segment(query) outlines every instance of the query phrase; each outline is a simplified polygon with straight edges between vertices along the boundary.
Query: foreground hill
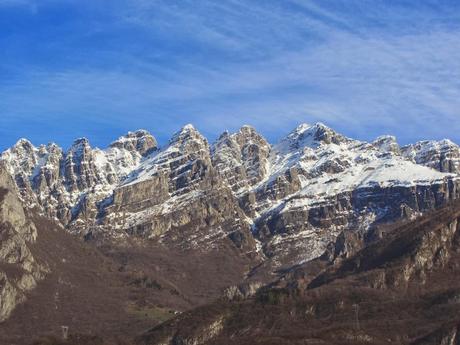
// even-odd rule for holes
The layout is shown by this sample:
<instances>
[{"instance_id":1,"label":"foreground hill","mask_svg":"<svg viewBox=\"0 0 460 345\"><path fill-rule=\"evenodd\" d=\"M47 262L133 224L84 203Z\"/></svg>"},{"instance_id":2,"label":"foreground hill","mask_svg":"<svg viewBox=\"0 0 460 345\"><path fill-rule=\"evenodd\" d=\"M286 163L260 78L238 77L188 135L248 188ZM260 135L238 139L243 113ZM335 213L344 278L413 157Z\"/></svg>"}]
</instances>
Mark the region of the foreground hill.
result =
<instances>
[{"instance_id":1,"label":"foreground hill","mask_svg":"<svg viewBox=\"0 0 460 345\"><path fill-rule=\"evenodd\" d=\"M328 265L323 263L326 268L315 276L308 275L321 264L312 262L292 270L276 283L259 291L254 297L238 301L220 300L214 303L183 314L151 330L137 338L137 344L350 344L457 344L460 340L460 280L460 203L433 212L415 221L388 228L383 238L359 251L351 257Z\"/></svg>"}]
</instances>

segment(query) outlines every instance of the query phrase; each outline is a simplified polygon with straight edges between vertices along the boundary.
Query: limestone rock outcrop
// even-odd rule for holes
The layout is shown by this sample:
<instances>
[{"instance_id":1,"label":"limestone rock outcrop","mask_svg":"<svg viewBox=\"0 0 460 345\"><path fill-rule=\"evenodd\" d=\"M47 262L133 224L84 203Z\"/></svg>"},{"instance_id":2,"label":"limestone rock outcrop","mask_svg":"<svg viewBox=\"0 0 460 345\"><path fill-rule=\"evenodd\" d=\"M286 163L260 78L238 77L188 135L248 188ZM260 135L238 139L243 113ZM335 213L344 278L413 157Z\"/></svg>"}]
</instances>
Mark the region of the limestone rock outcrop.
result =
<instances>
[{"instance_id":1,"label":"limestone rock outcrop","mask_svg":"<svg viewBox=\"0 0 460 345\"><path fill-rule=\"evenodd\" d=\"M243 126L237 133L231 134L224 132L219 138L212 148L212 158L214 166L231 187L233 191L238 192L253 186L261 181L268 176L269 170L268 162L271 146L255 129L249 126Z\"/></svg>"},{"instance_id":2,"label":"limestone rock outcrop","mask_svg":"<svg viewBox=\"0 0 460 345\"><path fill-rule=\"evenodd\" d=\"M14 178L24 201L29 205L40 205L43 209L45 214L60 221L65 225L75 222L87 221L90 210L93 215L97 214L98 203L111 194L114 188L130 172L137 167L144 156L154 152L157 148L156 140L147 131L140 130L135 132L131 132L115 141L105 150L93 149L86 138L76 139L69 150L65 151L53 143L36 148L27 139L21 139L11 148L2 153L1 160L5 162L7 169Z\"/></svg>"},{"instance_id":3,"label":"limestone rock outcrop","mask_svg":"<svg viewBox=\"0 0 460 345\"><path fill-rule=\"evenodd\" d=\"M37 237L37 230L34 223L28 218L17 195L18 192L10 176L6 171L4 166L0 163L0 280L0 322L5 321L17 305L26 299L26 292L34 288L38 281L42 279L48 270L45 264L37 262L31 252L29 246L34 243Z\"/></svg>"},{"instance_id":4,"label":"limestone rock outcrop","mask_svg":"<svg viewBox=\"0 0 460 345\"><path fill-rule=\"evenodd\" d=\"M236 247L254 252L255 244L243 211L239 208L237 200L230 188L213 166L208 141L191 125L187 125L174 135L167 146L155 155L144 160L139 167L130 174L121 186L114 190L113 202L106 210L107 214L104 219L104 225L144 238L157 239L164 244L179 246L183 248L200 248L207 249L217 245L220 241L231 241Z\"/></svg>"},{"instance_id":5,"label":"limestone rock outcrop","mask_svg":"<svg viewBox=\"0 0 460 345\"><path fill-rule=\"evenodd\" d=\"M449 140L445 139L440 141L423 141L410 145L405 146L401 148L402 155L418 164L424 165L442 172L460 174L460 147L456 144Z\"/></svg>"}]
</instances>

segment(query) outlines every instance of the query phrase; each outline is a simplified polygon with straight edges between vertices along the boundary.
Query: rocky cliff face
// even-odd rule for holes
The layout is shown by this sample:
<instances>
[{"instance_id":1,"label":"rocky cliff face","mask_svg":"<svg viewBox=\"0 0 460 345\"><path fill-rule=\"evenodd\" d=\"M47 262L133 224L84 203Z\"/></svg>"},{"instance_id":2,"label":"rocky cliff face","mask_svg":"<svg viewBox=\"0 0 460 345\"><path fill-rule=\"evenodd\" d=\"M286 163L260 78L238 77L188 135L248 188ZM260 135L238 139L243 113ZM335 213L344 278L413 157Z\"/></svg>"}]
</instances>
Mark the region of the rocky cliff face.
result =
<instances>
[{"instance_id":1,"label":"rocky cliff face","mask_svg":"<svg viewBox=\"0 0 460 345\"><path fill-rule=\"evenodd\" d=\"M54 143L34 147L28 140L20 139L16 145L2 153L1 160L5 162L7 169L14 178L23 198L28 205L40 205L49 217L58 219L65 225L75 222L83 222L97 213L97 204L110 194L118 183L139 164L143 156L152 153L157 147L155 139L147 131L136 131L120 138L111 144L107 150L93 149L86 138L76 139L69 150L65 152Z\"/></svg>"},{"instance_id":2,"label":"rocky cliff face","mask_svg":"<svg viewBox=\"0 0 460 345\"><path fill-rule=\"evenodd\" d=\"M275 145L271 145L251 127L245 126L235 133L225 133L212 145L191 125L187 125L174 135L164 148L158 150L156 140L146 131L128 133L103 150L91 148L86 139L78 139L67 152L52 144L37 148L24 139L2 154L2 158L20 190L23 199L29 206L39 205L48 216L57 218L70 230L91 238L120 239L128 237L159 242L170 247L212 249L226 243L254 256L262 251L276 267L307 261L321 255L330 242L335 242L339 234L349 231L361 238L376 224L412 217L459 197L457 175L443 172L458 173L458 146L452 143L422 143L400 148L393 136L383 136L371 143L350 139L319 123L314 125L302 124Z\"/></svg>"},{"instance_id":3,"label":"rocky cliff face","mask_svg":"<svg viewBox=\"0 0 460 345\"><path fill-rule=\"evenodd\" d=\"M38 281L42 279L47 272L47 268L45 264L36 261L29 248L30 245L35 242L37 235L37 230L33 222L29 220L16 193L18 192L10 176L6 171L4 166L0 163L0 239L1 243L0 250L0 323L8 318L11 313L17 305L26 299L25 293L35 287Z\"/></svg>"},{"instance_id":4,"label":"rocky cliff face","mask_svg":"<svg viewBox=\"0 0 460 345\"><path fill-rule=\"evenodd\" d=\"M142 162L113 193L113 200L107 209L103 222L109 228L119 229L128 234L151 239L155 238L166 245L177 245L183 248L210 248L222 241L231 241L239 248L253 251L255 244L250 233L250 229L232 191L217 172L211 161L210 149L206 139L191 125L187 125L173 136L167 147Z\"/></svg>"},{"instance_id":5,"label":"rocky cliff face","mask_svg":"<svg viewBox=\"0 0 460 345\"><path fill-rule=\"evenodd\" d=\"M267 141L250 126L243 126L237 133L231 134L224 132L213 146L212 151L212 156L213 164L217 170L231 187L233 191L238 192L250 188L268 176L269 171L268 160L271 147Z\"/></svg>"},{"instance_id":6,"label":"rocky cliff face","mask_svg":"<svg viewBox=\"0 0 460 345\"><path fill-rule=\"evenodd\" d=\"M460 147L451 141L446 139L447 140L435 141L422 141L412 145L408 145L401 148L401 152L403 156L418 164L424 165L442 172L446 172L458 174L460 173Z\"/></svg>"},{"instance_id":7,"label":"rocky cliff face","mask_svg":"<svg viewBox=\"0 0 460 345\"><path fill-rule=\"evenodd\" d=\"M377 139L372 142L372 145L382 152L391 152L395 154L399 154L401 153L401 149L398 143L397 142L396 137L388 135L384 135L377 138Z\"/></svg>"},{"instance_id":8,"label":"rocky cliff face","mask_svg":"<svg viewBox=\"0 0 460 345\"><path fill-rule=\"evenodd\" d=\"M353 275L358 280L373 288L384 289L392 288L407 289L410 283L415 281L421 284L425 284L428 275L435 270L444 268L458 250L460 235L460 207L452 208L448 207L400 227L389 231L380 240L362 249L355 254L331 267L314 279L310 284L311 289Z\"/></svg>"}]
</instances>

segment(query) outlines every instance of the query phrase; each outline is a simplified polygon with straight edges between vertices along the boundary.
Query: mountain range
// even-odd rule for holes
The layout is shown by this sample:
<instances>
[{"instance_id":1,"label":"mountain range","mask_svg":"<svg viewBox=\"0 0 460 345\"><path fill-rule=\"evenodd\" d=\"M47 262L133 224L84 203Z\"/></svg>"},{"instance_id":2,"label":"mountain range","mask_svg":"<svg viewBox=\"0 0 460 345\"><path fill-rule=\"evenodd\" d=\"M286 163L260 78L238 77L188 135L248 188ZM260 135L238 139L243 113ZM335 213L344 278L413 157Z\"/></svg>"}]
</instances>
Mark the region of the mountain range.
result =
<instances>
[{"instance_id":1,"label":"mountain range","mask_svg":"<svg viewBox=\"0 0 460 345\"><path fill-rule=\"evenodd\" d=\"M251 126L244 126L236 133L225 132L212 144L191 125L186 125L171 137L167 145L160 147L153 135L144 130L130 132L114 141L106 149L92 148L86 138L77 139L67 151L53 143L36 147L24 138L2 153L0 159L0 220L2 224L0 255L0 321L9 326L4 339L14 345L44 334L59 335L62 322L89 342L98 340L92 334L110 335L110 341L134 341L147 344L190 344L225 343L222 337L234 336L244 343L272 326L247 319L245 324L252 331L242 332L245 326L235 321L243 316L233 308L267 308L277 323L275 310L285 313L294 303L309 304L314 310L311 322L319 322L323 297L310 297L310 291L335 291L352 286L369 299L372 289L378 289L376 300L408 282L423 281L444 254L452 250L457 227L455 202L460 196L460 147L449 140L420 142L400 147L393 136L383 136L370 143L351 139L320 123L300 125L277 143L271 144ZM441 216L446 218L434 228L453 230L437 242L422 220ZM422 262L423 272L401 278L394 272L410 270ZM339 331L347 336L375 339L382 339L380 333L351 335ZM167 322L134 340L136 334L169 318ZM309 333L313 340L346 343ZM14 326L25 322L37 324L26 331ZM419 338L399 332L401 343ZM418 252L433 251L437 254L428 259L426 253L417 258ZM201 335L186 332L196 324ZM235 326L222 325L222 320L234 320ZM343 299L351 302L352 288ZM83 316L88 313L96 318L90 322ZM380 274L383 261L386 265L384 278ZM280 343L267 338L265 343ZM38 315L49 307L43 318Z\"/></svg>"}]
</instances>

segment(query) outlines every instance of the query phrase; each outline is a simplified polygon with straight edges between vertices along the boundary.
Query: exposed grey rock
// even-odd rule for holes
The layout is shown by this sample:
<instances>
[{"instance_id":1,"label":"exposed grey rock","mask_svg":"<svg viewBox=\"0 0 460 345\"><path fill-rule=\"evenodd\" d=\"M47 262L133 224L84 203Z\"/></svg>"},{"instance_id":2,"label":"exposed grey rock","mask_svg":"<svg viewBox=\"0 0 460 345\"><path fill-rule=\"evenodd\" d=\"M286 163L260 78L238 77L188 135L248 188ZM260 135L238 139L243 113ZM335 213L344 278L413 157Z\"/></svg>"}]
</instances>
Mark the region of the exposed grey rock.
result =
<instances>
[{"instance_id":1,"label":"exposed grey rock","mask_svg":"<svg viewBox=\"0 0 460 345\"><path fill-rule=\"evenodd\" d=\"M418 164L424 165L442 172L460 174L460 147L456 144L449 140L445 139L440 141L421 141L414 144L405 146L401 148L402 155Z\"/></svg>"},{"instance_id":2,"label":"exposed grey rock","mask_svg":"<svg viewBox=\"0 0 460 345\"><path fill-rule=\"evenodd\" d=\"M351 254L349 259L339 263L318 276L310 283L309 287L314 288L337 279L344 278L351 274L357 274L358 280L373 288L384 289L395 287L406 289L411 280L423 285L428 274L434 270L443 267L448 263L453 251L453 247L458 247L458 239L460 235L460 214L457 210L452 216L448 208L443 208L442 213L438 213L436 219L423 220L419 223L415 222L416 226L409 224L405 230L403 225L402 235L391 233L383 240L370 245L359 251L356 255ZM447 219L443 219L444 214L448 214Z\"/></svg>"},{"instance_id":3,"label":"exposed grey rock","mask_svg":"<svg viewBox=\"0 0 460 345\"><path fill-rule=\"evenodd\" d=\"M142 156L146 156L158 149L158 145L156 139L148 132L144 130L138 130L134 132L129 132L124 136L121 137L117 140L111 143L110 147L116 147L114 148L124 149L130 152L138 152Z\"/></svg>"},{"instance_id":4,"label":"exposed grey rock","mask_svg":"<svg viewBox=\"0 0 460 345\"><path fill-rule=\"evenodd\" d=\"M187 125L173 136L168 146L143 162L138 169L132 172L123 185L114 191L113 201L107 209L104 224L117 228L129 234L151 239L156 238L168 245L178 245L183 248L209 248L222 241L232 241L236 247L246 250L254 250L255 243L250 233L250 227L244 220L245 216L231 190L216 171L211 162L210 150L206 139L191 125Z\"/></svg>"},{"instance_id":5,"label":"exposed grey rock","mask_svg":"<svg viewBox=\"0 0 460 345\"><path fill-rule=\"evenodd\" d=\"M383 152L391 152L395 154L399 154L401 149L394 136L386 135L378 137L378 138L372 142L372 145L376 147L378 149Z\"/></svg>"},{"instance_id":6,"label":"exposed grey rock","mask_svg":"<svg viewBox=\"0 0 460 345\"><path fill-rule=\"evenodd\" d=\"M242 300L255 295L259 289L263 286L263 284L259 282L246 282L244 283L236 286L236 285L228 287L224 292L224 297L230 300Z\"/></svg>"},{"instance_id":7,"label":"exposed grey rock","mask_svg":"<svg viewBox=\"0 0 460 345\"><path fill-rule=\"evenodd\" d=\"M23 200L29 205L40 205L49 217L58 219L64 226L73 223L78 227L90 214L94 215L98 214L98 204L110 195L115 187L138 165L143 158L156 150L157 146L156 140L147 131L140 130L121 137L111 144L107 150L93 149L86 138L76 139L70 148L66 153L54 143L35 148L28 140L20 139L16 145L2 153L1 159L6 162L7 169L14 178L19 189Z\"/></svg>"},{"instance_id":8,"label":"exposed grey rock","mask_svg":"<svg viewBox=\"0 0 460 345\"><path fill-rule=\"evenodd\" d=\"M224 132L213 146L212 151L212 155L213 165L231 187L233 191L237 192L243 189L253 186L265 178L269 172L268 160L271 147L267 141L250 126L243 126L237 133L231 134Z\"/></svg>"},{"instance_id":9,"label":"exposed grey rock","mask_svg":"<svg viewBox=\"0 0 460 345\"><path fill-rule=\"evenodd\" d=\"M47 270L45 265L36 262L29 248L29 244L33 243L36 239L37 235L37 230L33 222L29 220L16 193L18 192L14 183L2 164L0 164L0 322L5 321L17 305L26 300L26 292L34 288L39 280L43 278Z\"/></svg>"}]
</instances>

